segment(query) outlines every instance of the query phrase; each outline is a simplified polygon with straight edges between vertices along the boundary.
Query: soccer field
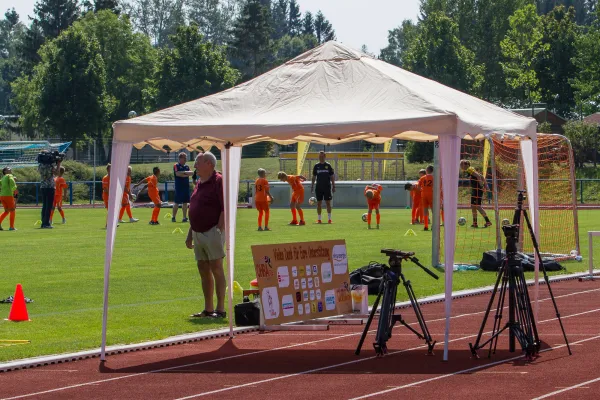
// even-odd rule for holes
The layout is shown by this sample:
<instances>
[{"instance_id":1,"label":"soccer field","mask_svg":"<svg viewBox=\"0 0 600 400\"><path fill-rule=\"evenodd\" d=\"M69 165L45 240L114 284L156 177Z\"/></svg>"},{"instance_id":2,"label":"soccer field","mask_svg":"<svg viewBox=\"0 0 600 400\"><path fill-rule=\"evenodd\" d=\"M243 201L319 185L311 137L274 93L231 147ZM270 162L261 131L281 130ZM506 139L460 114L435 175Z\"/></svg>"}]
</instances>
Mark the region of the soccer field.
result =
<instances>
[{"instance_id":1,"label":"soccer field","mask_svg":"<svg viewBox=\"0 0 600 400\"><path fill-rule=\"evenodd\" d=\"M16 283L22 283L25 296L35 300L27 305L31 322L15 323L3 320L8 316L10 304L0 304L0 340L31 340L31 344L3 347L0 352L0 361L100 347L105 237L104 223L106 214L103 209L66 209L67 225L57 223L54 230L42 230L33 224L40 219L39 210L21 209L17 211L16 232L1 231L0 299L13 295ZM108 345L131 343L162 338L226 325L226 321L189 319L189 315L203 310L201 286L192 251L184 246L185 235L171 232L178 226L187 234L188 224L174 223L164 217L169 210L161 210L160 226L148 226L151 208L136 208L133 215L141 220L136 224L124 223L118 228L111 276ZM314 209L304 210L308 223L303 227L285 225L292 219L289 210L272 209L270 225L272 232L256 232L256 210L240 209L238 213L235 279L246 289L254 276L250 245L261 244L346 239L350 271L365 265L370 261L388 262L380 253L380 249L388 247L414 252L424 265L431 266L431 232L424 232L421 226L411 227L409 210L382 209L382 229L369 231L361 220L362 210L334 210L332 225L317 225L312 223L317 217ZM419 297L444 292L443 273L438 272L440 279L436 281L409 262L404 270ZM580 211L580 236L584 262L568 262L566 273L587 270L587 231L597 228L600 217L599 211ZM479 271L454 273L454 290L492 285L496 274ZM417 237L403 236L408 228L414 228ZM399 300L406 300L405 292L400 290Z\"/></svg>"}]
</instances>

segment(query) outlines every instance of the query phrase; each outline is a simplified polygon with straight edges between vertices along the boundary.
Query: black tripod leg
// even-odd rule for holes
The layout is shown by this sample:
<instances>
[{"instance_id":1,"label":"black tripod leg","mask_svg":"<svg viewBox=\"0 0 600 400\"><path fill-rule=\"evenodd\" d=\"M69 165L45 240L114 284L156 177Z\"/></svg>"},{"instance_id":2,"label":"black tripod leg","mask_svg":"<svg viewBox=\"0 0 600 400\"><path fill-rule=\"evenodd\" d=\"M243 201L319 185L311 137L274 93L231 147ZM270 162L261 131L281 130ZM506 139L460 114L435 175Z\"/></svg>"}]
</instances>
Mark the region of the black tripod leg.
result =
<instances>
[{"instance_id":1,"label":"black tripod leg","mask_svg":"<svg viewBox=\"0 0 600 400\"><path fill-rule=\"evenodd\" d=\"M376 352L377 356L381 356L387 353L387 342L391 336L392 328L396 321L393 316L394 312L396 295L398 282L396 278L392 279L385 279L385 284L377 331L375 341L373 345Z\"/></svg>"},{"instance_id":2,"label":"black tripod leg","mask_svg":"<svg viewBox=\"0 0 600 400\"><path fill-rule=\"evenodd\" d=\"M432 340L430 333L426 324L425 319L418 303L410 281L406 281L403 275L401 274L402 281L406 289L412 306L415 312L420 327L423 334L420 334L409 326L402 320L401 322L416 334L420 338L425 340L428 346L428 354L431 355L433 354L433 348L436 342Z\"/></svg>"},{"instance_id":3,"label":"black tripod leg","mask_svg":"<svg viewBox=\"0 0 600 400\"><path fill-rule=\"evenodd\" d=\"M474 345L470 343L469 344L470 349L473 357L478 358L476 351L481 348L479 345L482 337L489 314L497 292L497 290L503 275L503 269L501 269L498 274L498 276L491 296L479 331Z\"/></svg>"},{"instance_id":4,"label":"black tripod leg","mask_svg":"<svg viewBox=\"0 0 600 400\"><path fill-rule=\"evenodd\" d=\"M524 210L523 214L533 243L536 254L539 260L540 266L544 276L544 279L548 288L549 292L556 314L556 316L559 322L563 335L568 351L569 355L573 355L572 354L570 347L562 321L551 287L547 273L543 264L541 255L539 250L539 246L536 238L526 210Z\"/></svg>"},{"instance_id":5,"label":"black tripod leg","mask_svg":"<svg viewBox=\"0 0 600 400\"><path fill-rule=\"evenodd\" d=\"M506 263L504 263L502 268L503 270L503 276L502 285L500 290L500 294L495 318L494 325L492 332L492 336L493 340L490 341L490 348L488 354L488 358L491 358L491 355L496 353L497 346L499 335L505 329L500 329L501 324L503 316L504 308L509 280L507 271L508 267Z\"/></svg>"},{"instance_id":6,"label":"black tripod leg","mask_svg":"<svg viewBox=\"0 0 600 400\"><path fill-rule=\"evenodd\" d=\"M364 330L359 341L355 354L359 355L363 344L368 332L374 316L377 310L383 291L383 282L379 289L380 290L377 296L368 319Z\"/></svg>"}]
</instances>

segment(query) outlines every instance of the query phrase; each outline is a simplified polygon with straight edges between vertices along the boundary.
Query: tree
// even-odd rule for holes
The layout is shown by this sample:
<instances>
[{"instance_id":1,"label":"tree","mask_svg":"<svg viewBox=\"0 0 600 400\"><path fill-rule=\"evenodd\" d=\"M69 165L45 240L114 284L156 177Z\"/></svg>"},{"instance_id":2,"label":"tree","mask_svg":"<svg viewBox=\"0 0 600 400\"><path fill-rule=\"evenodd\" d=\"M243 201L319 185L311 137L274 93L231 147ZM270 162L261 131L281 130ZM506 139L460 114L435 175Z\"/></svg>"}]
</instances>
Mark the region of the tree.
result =
<instances>
[{"instance_id":1,"label":"tree","mask_svg":"<svg viewBox=\"0 0 600 400\"><path fill-rule=\"evenodd\" d=\"M38 53L39 48L41 47L45 40L43 32L39 24L36 20L33 20L29 28L26 28L23 39L18 49L20 58L22 62L22 71L28 75L32 73L34 67L41 59Z\"/></svg>"},{"instance_id":2,"label":"tree","mask_svg":"<svg viewBox=\"0 0 600 400\"><path fill-rule=\"evenodd\" d=\"M158 61L158 51L151 46L149 38L141 33L135 33L128 17L123 14L117 15L108 10L102 10L96 13L89 13L82 19L76 23L88 37L97 39L107 77L106 84L106 94L114 100L114 105L104 124L104 129L110 133L110 122L127 118L128 112L134 109L139 115L153 110L155 99L155 85L154 78Z\"/></svg>"},{"instance_id":3,"label":"tree","mask_svg":"<svg viewBox=\"0 0 600 400\"><path fill-rule=\"evenodd\" d=\"M500 44L504 57L506 61L501 63L504 72L506 76L508 85L514 89L520 89L529 98L531 102L536 102L541 99L541 95L539 85L539 80L536 72L535 65L538 55L542 52L549 51L549 45L542 42L543 37L543 33L540 26L540 18L537 14L535 6L530 4L516 11L514 15L510 17L510 29L505 38Z\"/></svg>"},{"instance_id":4,"label":"tree","mask_svg":"<svg viewBox=\"0 0 600 400\"><path fill-rule=\"evenodd\" d=\"M118 15L121 11L118 0L86 0L82 3L84 8L88 12L97 12L103 10L108 10Z\"/></svg>"},{"instance_id":5,"label":"tree","mask_svg":"<svg viewBox=\"0 0 600 400\"><path fill-rule=\"evenodd\" d=\"M37 128L44 130L48 134L54 135L73 141L87 137L101 137L102 127L111 108L111 99L105 94L106 75L98 41L93 37L88 37L80 26L74 26L62 32L59 37L44 44L40 50L41 62L35 66L32 77L23 76L17 79L13 85L16 104L21 113L21 122L28 131Z\"/></svg>"},{"instance_id":6,"label":"tree","mask_svg":"<svg viewBox=\"0 0 600 400\"><path fill-rule=\"evenodd\" d=\"M288 19L289 9L289 5L288 0L278 0L273 4L272 13L273 39L277 40L285 35L289 34Z\"/></svg>"},{"instance_id":7,"label":"tree","mask_svg":"<svg viewBox=\"0 0 600 400\"><path fill-rule=\"evenodd\" d=\"M290 0L289 7L289 12L287 24L288 24L288 29L289 35L293 36L297 36L303 34L303 29L302 18L299 6L296 0Z\"/></svg>"},{"instance_id":8,"label":"tree","mask_svg":"<svg viewBox=\"0 0 600 400\"><path fill-rule=\"evenodd\" d=\"M600 69L600 19L596 19L592 25L578 37L575 43L576 50L576 54L573 59L577 72L573 81L573 85L575 92L574 96L577 101L578 108L583 115L590 114L600 110ZM600 9L596 11L600 15Z\"/></svg>"},{"instance_id":9,"label":"tree","mask_svg":"<svg viewBox=\"0 0 600 400\"><path fill-rule=\"evenodd\" d=\"M277 48L278 46L277 55L277 64L280 65L313 48L317 46L317 42L314 35L310 35L292 36L286 35L278 41Z\"/></svg>"},{"instance_id":10,"label":"tree","mask_svg":"<svg viewBox=\"0 0 600 400\"><path fill-rule=\"evenodd\" d=\"M218 45L224 45L231 39L230 35L235 17L238 12L240 0L189 0L188 5L189 14L188 15L190 22L194 22L199 26L200 32L206 40Z\"/></svg>"},{"instance_id":11,"label":"tree","mask_svg":"<svg viewBox=\"0 0 600 400\"><path fill-rule=\"evenodd\" d=\"M72 25L79 17L80 11L76 0L38 0L34 8L35 20L41 29L44 37L46 40L58 37L60 33Z\"/></svg>"},{"instance_id":12,"label":"tree","mask_svg":"<svg viewBox=\"0 0 600 400\"><path fill-rule=\"evenodd\" d=\"M11 84L20 74L22 67L22 63L19 56L19 49L24 38L24 26L19 20L19 16L14 9L8 11L4 14L4 18L0 22L0 113L5 114L11 114L15 110L11 107L10 100L12 96Z\"/></svg>"},{"instance_id":13,"label":"tree","mask_svg":"<svg viewBox=\"0 0 600 400\"><path fill-rule=\"evenodd\" d=\"M157 103L159 109L189 101L227 89L235 85L240 77L239 72L230 66L223 48L212 43L204 40L196 24L178 27L177 32L171 39L174 45L174 49L163 49L161 55L161 63L158 74L158 88Z\"/></svg>"},{"instance_id":14,"label":"tree","mask_svg":"<svg viewBox=\"0 0 600 400\"><path fill-rule=\"evenodd\" d=\"M314 25L314 20L311 12L307 11L304 16L303 20L302 21L302 33L305 35L313 35L315 34Z\"/></svg>"},{"instance_id":15,"label":"tree","mask_svg":"<svg viewBox=\"0 0 600 400\"><path fill-rule=\"evenodd\" d=\"M169 35L175 33L177 26L183 24L185 19L185 12L184 10L185 0L133 0L129 7L129 11L133 18L134 24L138 29L151 38L154 44L159 47L170 46Z\"/></svg>"},{"instance_id":16,"label":"tree","mask_svg":"<svg viewBox=\"0 0 600 400\"><path fill-rule=\"evenodd\" d=\"M477 94L483 81L483 67L475 63L474 53L461 44L458 35L458 28L457 24L441 12L432 12L420 23L417 36L413 41L404 57L404 67L418 74L437 81L443 84L468 93Z\"/></svg>"},{"instance_id":17,"label":"tree","mask_svg":"<svg viewBox=\"0 0 600 400\"><path fill-rule=\"evenodd\" d=\"M573 59L576 54L575 44L579 34L579 29L575 22L575 10L572 6L568 11L562 5L555 8L549 13L541 17L540 28L542 35L541 41L544 51L539 52L535 61L536 74L539 80L541 99L547 103L549 108L555 109L558 114L564 117L569 117L572 109L575 105L574 92L571 82L577 71Z\"/></svg>"},{"instance_id":18,"label":"tree","mask_svg":"<svg viewBox=\"0 0 600 400\"><path fill-rule=\"evenodd\" d=\"M584 163L590 160L592 152L597 146L596 136L598 133L598 124L591 124L581 121L568 121L563 127L566 136L570 141L573 149L576 166L580 168L584 167Z\"/></svg>"},{"instance_id":19,"label":"tree","mask_svg":"<svg viewBox=\"0 0 600 400\"><path fill-rule=\"evenodd\" d=\"M388 32L388 46L380 50L380 59L387 62L400 67L403 67L403 62L404 56L410 45L417 35L417 25L413 24L411 20L404 20L400 26L389 31Z\"/></svg>"},{"instance_id":20,"label":"tree","mask_svg":"<svg viewBox=\"0 0 600 400\"><path fill-rule=\"evenodd\" d=\"M321 11L319 11L316 16L314 23L314 29L315 35L319 44L323 43L327 41L334 40L336 39L334 30L331 24L325 17Z\"/></svg>"},{"instance_id":21,"label":"tree","mask_svg":"<svg viewBox=\"0 0 600 400\"><path fill-rule=\"evenodd\" d=\"M239 16L234 25L233 33L233 37L229 45L230 50L233 57L232 64L241 71L244 79L249 79L259 75L267 70L274 57L275 48L272 38L272 29L270 25L270 10L261 4L259 0L249 0L244 6Z\"/></svg>"}]
</instances>

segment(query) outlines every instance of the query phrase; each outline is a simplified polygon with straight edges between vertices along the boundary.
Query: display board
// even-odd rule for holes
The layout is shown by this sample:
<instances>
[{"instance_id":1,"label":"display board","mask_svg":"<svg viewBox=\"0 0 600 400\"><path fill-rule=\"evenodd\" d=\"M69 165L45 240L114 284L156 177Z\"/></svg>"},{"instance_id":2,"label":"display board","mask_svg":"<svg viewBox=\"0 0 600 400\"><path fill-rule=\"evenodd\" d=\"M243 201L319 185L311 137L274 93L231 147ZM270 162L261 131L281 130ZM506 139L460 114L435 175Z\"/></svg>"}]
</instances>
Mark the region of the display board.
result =
<instances>
[{"instance_id":1,"label":"display board","mask_svg":"<svg viewBox=\"0 0 600 400\"><path fill-rule=\"evenodd\" d=\"M346 245L344 240L324 241L251 246L265 323L266 325L276 325L350 313L352 309Z\"/></svg>"}]
</instances>

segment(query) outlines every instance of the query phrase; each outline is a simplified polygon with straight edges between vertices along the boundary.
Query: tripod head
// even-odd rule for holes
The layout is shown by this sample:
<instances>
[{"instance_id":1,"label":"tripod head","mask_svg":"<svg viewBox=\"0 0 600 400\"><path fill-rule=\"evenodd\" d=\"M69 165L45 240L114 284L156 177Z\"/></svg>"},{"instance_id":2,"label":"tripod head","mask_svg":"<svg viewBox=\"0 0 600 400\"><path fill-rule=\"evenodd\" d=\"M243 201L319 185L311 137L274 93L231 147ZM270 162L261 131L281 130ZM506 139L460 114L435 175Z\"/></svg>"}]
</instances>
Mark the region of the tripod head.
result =
<instances>
[{"instance_id":1,"label":"tripod head","mask_svg":"<svg viewBox=\"0 0 600 400\"><path fill-rule=\"evenodd\" d=\"M399 274L401 271L401 266L402 260L410 260L417 265L436 280L440 278L437 275L427 268L421 264L420 264L418 259L414 257L415 252L404 252L400 250L388 249L382 249L380 253L386 254L389 258L389 263L390 269L394 272Z\"/></svg>"}]
</instances>

